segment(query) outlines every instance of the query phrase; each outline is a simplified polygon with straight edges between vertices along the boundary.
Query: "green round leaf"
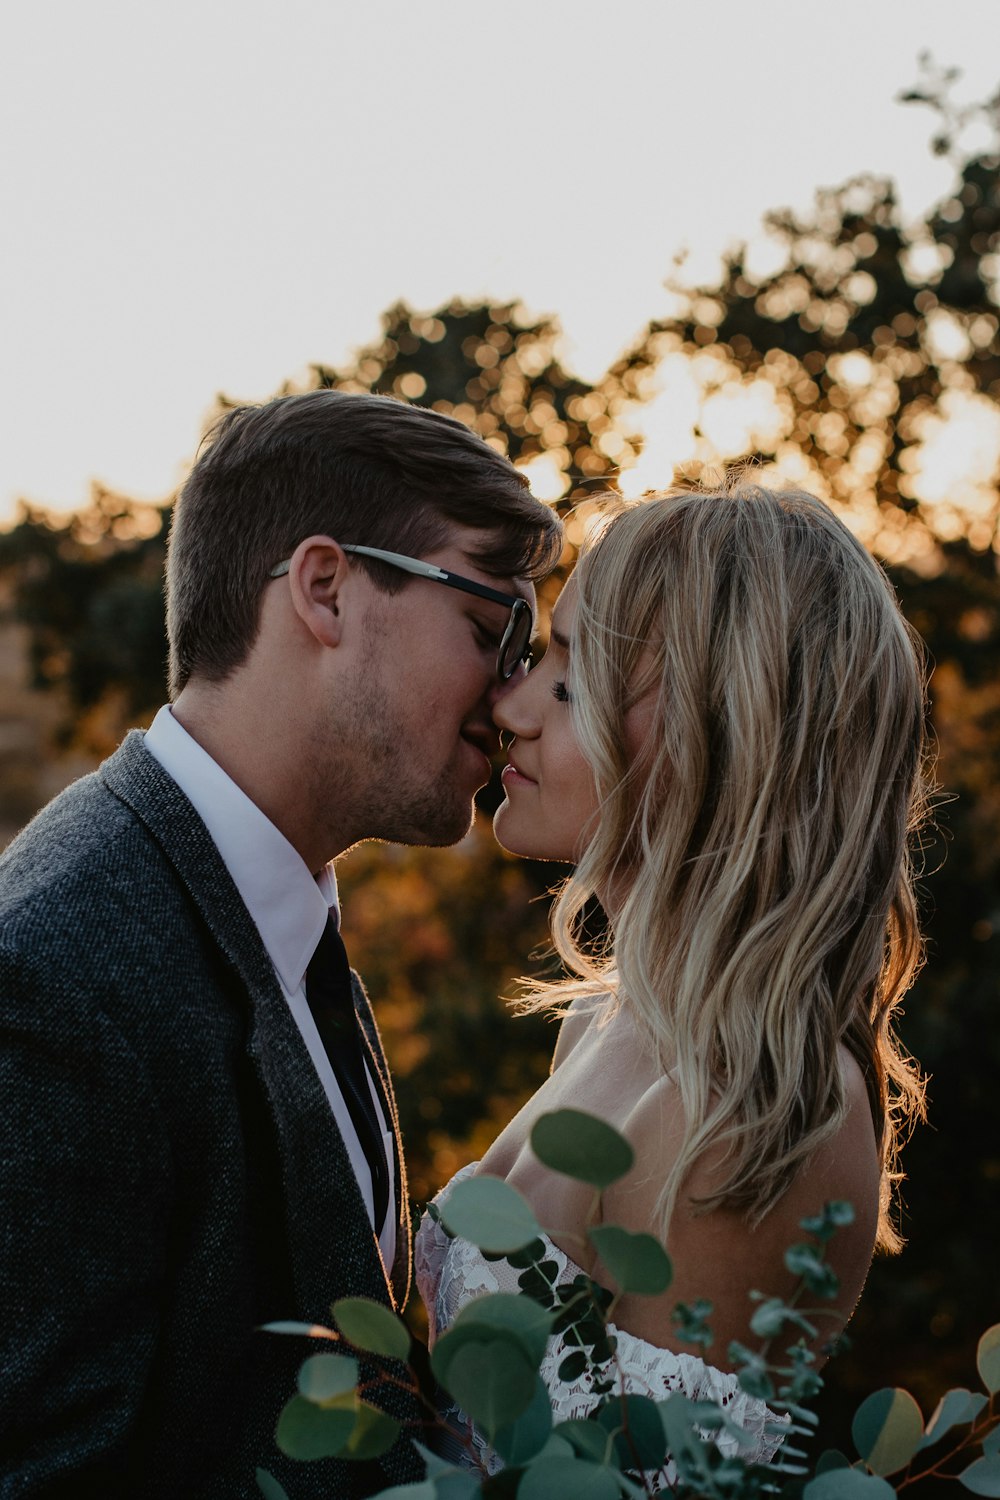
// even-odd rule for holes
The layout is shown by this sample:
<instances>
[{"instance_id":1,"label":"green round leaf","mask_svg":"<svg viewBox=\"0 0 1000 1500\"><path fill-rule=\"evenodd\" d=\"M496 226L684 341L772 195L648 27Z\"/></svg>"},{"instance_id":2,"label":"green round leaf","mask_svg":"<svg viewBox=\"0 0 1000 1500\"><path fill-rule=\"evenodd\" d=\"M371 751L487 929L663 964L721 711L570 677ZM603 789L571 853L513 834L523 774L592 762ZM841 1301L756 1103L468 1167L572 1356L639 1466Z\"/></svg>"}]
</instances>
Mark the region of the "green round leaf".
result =
<instances>
[{"instance_id":1,"label":"green round leaf","mask_svg":"<svg viewBox=\"0 0 1000 1500\"><path fill-rule=\"evenodd\" d=\"M672 1280L672 1267L670 1259L663 1247L652 1235L645 1233L634 1233L615 1225L602 1225L588 1229L588 1236L622 1292L646 1295L658 1295L667 1290Z\"/></svg>"},{"instance_id":2,"label":"green round leaf","mask_svg":"<svg viewBox=\"0 0 1000 1500\"><path fill-rule=\"evenodd\" d=\"M513 1423L497 1430L492 1445L510 1467L520 1467L542 1450L552 1431L552 1410L548 1389L540 1377L536 1375L535 1392L530 1404Z\"/></svg>"},{"instance_id":3,"label":"green round leaf","mask_svg":"<svg viewBox=\"0 0 1000 1500\"><path fill-rule=\"evenodd\" d=\"M387 1307L371 1300L359 1298L344 1298L334 1303L331 1309L341 1332L355 1347L373 1353L390 1357L405 1362L409 1356L411 1340L409 1332L400 1318Z\"/></svg>"},{"instance_id":4,"label":"green round leaf","mask_svg":"<svg viewBox=\"0 0 1000 1500\"><path fill-rule=\"evenodd\" d=\"M829 1299L835 1297L839 1289L839 1281L829 1264L825 1262L814 1246L806 1244L792 1244L785 1252L784 1259L786 1267L791 1274L801 1279L810 1291L819 1296Z\"/></svg>"},{"instance_id":5,"label":"green round leaf","mask_svg":"<svg viewBox=\"0 0 1000 1500\"><path fill-rule=\"evenodd\" d=\"M803 1500L896 1500L896 1490L883 1478L851 1468L837 1468L829 1471L807 1483L803 1492Z\"/></svg>"},{"instance_id":6,"label":"green round leaf","mask_svg":"<svg viewBox=\"0 0 1000 1500\"><path fill-rule=\"evenodd\" d=\"M513 1423L527 1408L535 1396L537 1373L518 1346L507 1338L495 1338L484 1342L468 1342L456 1351L449 1365L449 1392L464 1410L486 1433L492 1443L498 1430Z\"/></svg>"},{"instance_id":7,"label":"green round leaf","mask_svg":"<svg viewBox=\"0 0 1000 1500\"><path fill-rule=\"evenodd\" d=\"M287 1493L277 1480L264 1469L259 1467L255 1471L256 1483L265 1500L288 1500Z\"/></svg>"},{"instance_id":8,"label":"green round leaf","mask_svg":"<svg viewBox=\"0 0 1000 1500\"><path fill-rule=\"evenodd\" d=\"M540 1234L540 1227L531 1207L520 1193L502 1179L486 1175L471 1177L455 1185L440 1208L442 1221L451 1233L467 1240L487 1253L507 1254L519 1250Z\"/></svg>"},{"instance_id":9,"label":"green round leaf","mask_svg":"<svg viewBox=\"0 0 1000 1500\"><path fill-rule=\"evenodd\" d=\"M821 1453L815 1464L815 1472L817 1476L821 1475L827 1472L850 1467L850 1461L843 1453L835 1449L827 1449Z\"/></svg>"},{"instance_id":10,"label":"green round leaf","mask_svg":"<svg viewBox=\"0 0 1000 1500\"><path fill-rule=\"evenodd\" d=\"M984 1395L971 1392L963 1388L956 1388L946 1393L940 1400L926 1428L920 1447L925 1448L939 1441L956 1426L973 1421L987 1404L987 1399Z\"/></svg>"},{"instance_id":11,"label":"green round leaf","mask_svg":"<svg viewBox=\"0 0 1000 1500\"><path fill-rule=\"evenodd\" d=\"M477 1298L466 1304L448 1331L435 1345L434 1354L447 1342L454 1346L469 1334L478 1339L500 1333L514 1340L537 1369L545 1353L547 1342L554 1320L554 1313L527 1297L510 1293L498 1293Z\"/></svg>"},{"instance_id":12,"label":"green round leaf","mask_svg":"<svg viewBox=\"0 0 1000 1500\"><path fill-rule=\"evenodd\" d=\"M614 1452L620 1467L625 1471L636 1469L655 1471L661 1467L667 1455L666 1435L658 1406L649 1398L636 1393L611 1402L600 1411L597 1421L604 1430L615 1437Z\"/></svg>"},{"instance_id":13,"label":"green round leaf","mask_svg":"<svg viewBox=\"0 0 1000 1500\"><path fill-rule=\"evenodd\" d=\"M980 1339L977 1350L977 1368L985 1387L991 1394L1000 1390L1000 1324L996 1324L987 1330Z\"/></svg>"},{"instance_id":14,"label":"green round leaf","mask_svg":"<svg viewBox=\"0 0 1000 1500\"><path fill-rule=\"evenodd\" d=\"M572 1500L618 1500L621 1490L613 1471L578 1458L546 1457L531 1464L524 1472L517 1490L518 1500L551 1500L557 1496L572 1497Z\"/></svg>"},{"instance_id":15,"label":"green round leaf","mask_svg":"<svg viewBox=\"0 0 1000 1500\"><path fill-rule=\"evenodd\" d=\"M539 1160L551 1169L600 1189L605 1188L625 1175L633 1165L634 1153L628 1142L612 1127L593 1115L572 1108L547 1113L539 1118L531 1132L531 1146Z\"/></svg>"},{"instance_id":16,"label":"green round leaf","mask_svg":"<svg viewBox=\"0 0 1000 1500\"><path fill-rule=\"evenodd\" d=\"M860 1456L876 1474L887 1475L906 1467L920 1446L924 1429L923 1418L919 1407L910 1393L900 1388L884 1388L868 1397L857 1409L852 1424L852 1436Z\"/></svg>"},{"instance_id":17,"label":"green round leaf","mask_svg":"<svg viewBox=\"0 0 1000 1500\"><path fill-rule=\"evenodd\" d=\"M378 1408L362 1401L357 1408L355 1425L343 1452L344 1456L353 1460L375 1459L381 1456L393 1446L401 1430L399 1422Z\"/></svg>"},{"instance_id":18,"label":"green round leaf","mask_svg":"<svg viewBox=\"0 0 1000 1500\"><path fill-rule=\"evenodd\" d=\"M576 1455L600 1464L606 1463L611 1447L609 1436L597 1422L586 1418L575 1418L564 1421L553 1429L555 1435L569 1443Z\"/></svg>"},{"instance_id":19,"label":"green round leaf","mask_svg":"<svg viewBox=\"0 0 1000 1500\"><path fill-rule=\"evenodd\" d=\"M323 1408L297 1394L287 1402L279 1417L275 1436L278 1448L290 1458L301 1460L311 1460L338 1455L346 1444L355 1425L356 1415L354 1408Z\"/></svg>"},{"instance_id":20,"label":"green round leaf","mask_svg":"<svg viewBox=\"0 0 1000 1500\"><path fill-rule=\"evenodd\" d=\"M977 1460L958 1476L963 1487L972 1493L981 1496L1000 1497L1000 1457L984 1457Z\"/></svg>"},{"instance_id":21,"label":"green round leaf","mask_svg":"<svg viewBox=\"0 0 1000 1500\"><path fill-rule=\"evenodd\" d=\"M321 1405L354 1390L358 1380L358 1361L350 1357L337 1354L318 1354L307 1359L300 1368L297 1382L299 1393L310 1402Z\"/></svg>"}]
</instances>

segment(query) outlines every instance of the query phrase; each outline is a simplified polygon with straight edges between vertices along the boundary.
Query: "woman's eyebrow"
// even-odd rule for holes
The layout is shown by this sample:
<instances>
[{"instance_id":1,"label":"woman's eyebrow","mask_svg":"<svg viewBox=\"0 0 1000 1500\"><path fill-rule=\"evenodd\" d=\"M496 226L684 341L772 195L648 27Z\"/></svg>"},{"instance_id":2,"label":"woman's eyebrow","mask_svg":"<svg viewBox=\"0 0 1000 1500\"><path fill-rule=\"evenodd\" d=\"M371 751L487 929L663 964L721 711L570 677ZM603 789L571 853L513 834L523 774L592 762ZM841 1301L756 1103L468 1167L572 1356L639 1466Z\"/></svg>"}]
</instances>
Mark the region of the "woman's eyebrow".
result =
<instances>
[{"instance_id":1,"label":"woman's eyebrow","mask_svg":"<svg viewBox=\"0 0 1000 1500\"><path fill-rule=\"evenodd\" d=\"M569 646L569 638L554 628L550 630L550 640L555 642L561 649L568 652Z\"/></svg>"}]
</instances>

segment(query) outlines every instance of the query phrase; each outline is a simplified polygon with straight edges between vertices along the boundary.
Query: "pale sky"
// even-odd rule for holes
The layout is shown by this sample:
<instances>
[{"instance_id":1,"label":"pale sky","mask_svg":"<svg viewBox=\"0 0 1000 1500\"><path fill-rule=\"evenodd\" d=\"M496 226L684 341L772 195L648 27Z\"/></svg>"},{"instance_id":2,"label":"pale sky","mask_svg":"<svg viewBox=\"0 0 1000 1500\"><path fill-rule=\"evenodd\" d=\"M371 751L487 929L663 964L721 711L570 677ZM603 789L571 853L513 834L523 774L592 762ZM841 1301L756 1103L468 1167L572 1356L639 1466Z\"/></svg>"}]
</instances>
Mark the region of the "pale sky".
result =
<instances>
[{"instance_id":1,"label":"pale sky","mask_svg":"<svg viewBox=\"0 0 1000 1500\"><path fill-rule=\"evenodd\" d=\"M983 99L1000 82L1000 5L990 0L841 0L837 7L803 0L512 0L489 6L470 0L37 0L7 3L0 18L0 523L12 516L18 495L61 510L85 502L91 477L138 498L163 499L184 474L215 392L262 400L314 360L337 364L378 333L380 312L400 297L426 310L450 298L515 300L558 316L566 332L565 361L593 379L665 304L662 282L676 251L688 245L695 269L710 269L724 244L756 234L762 213L783 203L806 209L816 188L864 171L893 175L911 217L950 188L952 168L930 156L931 112L894 101L917 77L920 51L963 70L962 94Z\"/></svg>"}]
</instances>

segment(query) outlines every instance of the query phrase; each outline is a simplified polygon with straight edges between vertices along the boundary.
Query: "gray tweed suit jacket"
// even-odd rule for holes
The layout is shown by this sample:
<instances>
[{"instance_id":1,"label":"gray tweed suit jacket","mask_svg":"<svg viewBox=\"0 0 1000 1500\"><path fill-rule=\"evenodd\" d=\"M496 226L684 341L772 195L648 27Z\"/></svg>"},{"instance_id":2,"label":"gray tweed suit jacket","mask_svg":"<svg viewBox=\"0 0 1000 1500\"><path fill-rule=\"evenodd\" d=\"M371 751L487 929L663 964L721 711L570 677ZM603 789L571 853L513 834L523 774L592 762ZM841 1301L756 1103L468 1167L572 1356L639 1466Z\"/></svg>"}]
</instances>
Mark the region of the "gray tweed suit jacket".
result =
<instances>
[{"instance_id":1,"label":"gray tweed suit jacket","mask_svg":"<svg viewBox=\"0 0 1000 1500\"><path fill-rule=\"evenodd\" d=\"M274 1446L274 1424L305 1356L331 1346L256 1331L276 1318L329 1324L331 1299L352 1294L400 1305L411 1275L405 1211L396 1266L386 1274L339 1131L259 935L202 821L135 731L97 772L77 782L38 815L0 860L0 1496L259 1497L253 1474L259 1464L281 1481L292 1500L347 1500L420 1476L422 1467L403 1440L379 1463L291 1463ZM357 980L355 1000L398 1132L388 1072L367 998ZM382 1403L406 1422L418 1418L409 1396L391 1388ZM406 1204L405 1179L399 1171L396 1203Z\"/></svg>"}]
</instances>

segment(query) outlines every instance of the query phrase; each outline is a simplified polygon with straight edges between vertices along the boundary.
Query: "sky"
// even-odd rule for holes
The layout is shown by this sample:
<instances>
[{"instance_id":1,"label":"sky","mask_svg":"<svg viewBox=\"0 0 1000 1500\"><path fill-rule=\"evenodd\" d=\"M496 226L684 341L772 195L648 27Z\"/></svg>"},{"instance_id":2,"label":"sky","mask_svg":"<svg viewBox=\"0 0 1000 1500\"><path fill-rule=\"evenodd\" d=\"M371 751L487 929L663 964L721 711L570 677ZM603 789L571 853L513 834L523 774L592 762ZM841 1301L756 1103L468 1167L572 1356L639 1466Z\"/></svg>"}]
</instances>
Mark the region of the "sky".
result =
<instances>
[{"instance_id":1,"label":"sky","mask_svg":"<svg viewBox=\"0 0 1000 1500\"><path fill-rule=\"evenodd\" d=\"M3 8L0 31L0 525L12 520L19 496L60 511L84 504L92 479L139 499L163 500L182 479L216 394L261 401L316 360L337 365L378 334L380 312L399 299L428 310L450 299L513 301L558 317L565 332L564 362L593 380L668 302L662 283L683 248L689 276L710 273L727 243L759 236L762 214L781 204L807 210L816 189L867 171L894 177L906 217L916 217L951 186L952 168L930 155L931 112L895 101L919 77L918 54L961 69L960 96L984 99L1000 83L1000 4L985 0L841 0L835 8L802 0L600 0L510 0L490 7L471 0L158 0L36 0Z\"/></svg>"}]
</instances>

